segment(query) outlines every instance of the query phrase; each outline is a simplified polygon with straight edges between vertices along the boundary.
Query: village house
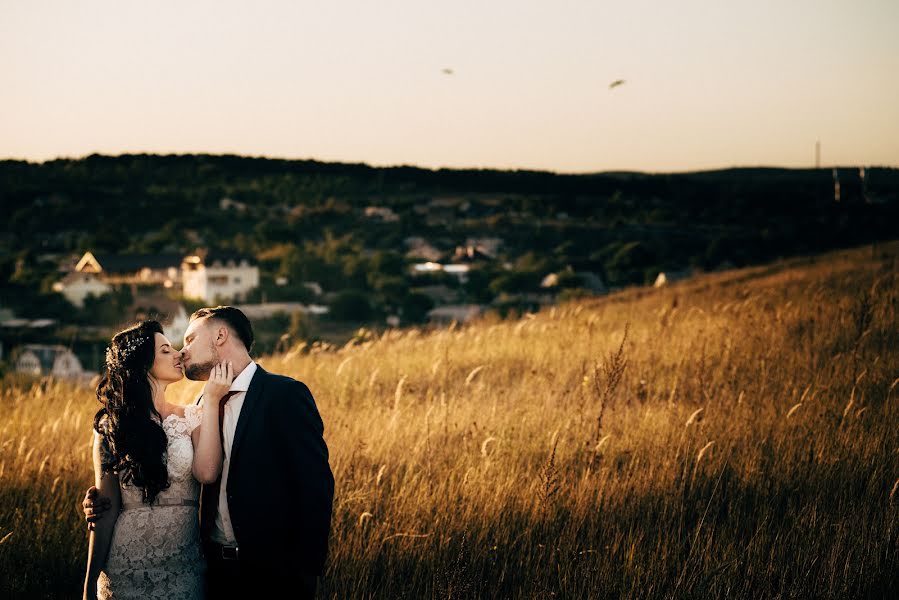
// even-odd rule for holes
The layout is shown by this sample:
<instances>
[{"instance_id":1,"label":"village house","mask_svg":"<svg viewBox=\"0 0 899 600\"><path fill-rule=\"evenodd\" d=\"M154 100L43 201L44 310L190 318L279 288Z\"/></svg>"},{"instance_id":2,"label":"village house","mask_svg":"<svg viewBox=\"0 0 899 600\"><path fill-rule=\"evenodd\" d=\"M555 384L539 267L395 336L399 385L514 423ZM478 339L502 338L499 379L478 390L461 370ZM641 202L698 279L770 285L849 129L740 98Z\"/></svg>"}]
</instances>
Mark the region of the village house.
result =
<instances>
[{"instance_id":1,"label":"village house","mask_svg":"<svg viewBox=\"0 0 899 600\"><path fill-rule=\"evenodd\" d=\"M472 245L456 246L456 248L452 260L457 263L467 263L482 262L490 260L493 257L484 252L480 247Z\"/></svg>"},{"instance_id":2,"label":"village house","mask_svg":"<svg viewBox=\"0 0 899 600\"><path fill-rule=\"evenodd\" d=\"M101 296L112 291L114 286L130 284L135 292L138 285L146 289L170 290L185 297L199 299L208 302L240 300L259 285L259 270L252 258L241 255L202 251L186 256L179 254L148 254L114 255L95 254L87 251L69 274L54 284L53 289L62 294L74 305L81 308L88 296Z\"/></svg>"},{"instance_id":3,"label":"village house","mask_svg":"<svg viewBox=\"0 0 899 600\"><path fill-rule=\"evenodd\" d=\"M200 252L184 257L182 265L183 296L187 298L200 299L208 303L225 302L245 299L250 292L259 286L260 279L258 266L253 259L245 255L210 252Z\"/></svg>"},{"instance_id":4,"label":"village house","mask_svg":"<svg viewBox=\"0 0 899 600\"><path fill-rule=\"evenodd\" d=\"M248 207L246 203L236 201L228 197L224 197L220 199L219 204L220 209L224 211L233 210L237 212L242 213L247 211Z\"/></svg>"},{"instance_id":5,"label":"village house","mask_svg":"<svg viewBox=\"0 0 899 600\"><path fill-rule=\"evenodd\" d=\"M596 294L602 294L607 293L608 289L599 275L590 271L574 271L569 267L565 270L558 273L554 272L548 274L541 279L540 288L555 292L559 291L559 287L562 282L562 277L568 276L572 276L576 278L577 283L576 287L584 289Z\"/></svg>"},{"instance_id":6,"label":"village house","mask_svg":"<svg viewBox=\"0 0 899 600\"><path fill-rule=\"evenodd\" d=\"M695 274L692 268L674 271L665 271L658 274L652 286L658 288L660 287L664 287L678 281L689 278Z\"/></svg>"},{"instance_id":7,"label":"village house","mask_svg":"<svg viewBox=\"0 0 899 600\"><path fill-rule=\"evenodd\" d=\"M498 255L500 248L504 243L502 238L494 237L468 237L465 242L465 246L473 248L479 253L488 257L491 259L495 259Z\"/></svg>"},{"instance_id":8,"label":"village house","mask_svg":"<svg viewBox=\"0 0 899 600\"><path fill-rule=\"evenodd\" d=\"M154 293L144 294L136 297L128 310L136 321L151 319L159 321L167 338L175 344L179 345L189 324L189 317L183 304L177 300L171 298L158 291Z\"/></svg>"},{"instance_id":9,"label":"village house","mask_svg":"<svg viewBox=\"0 0 899 600\"><path fill-rule=\"evenodd\" d=\"M38 376L51 376L66 379L82 379L86 374L79 360L72 351L60 345L27 344L20 347L15 363L15 370L20 373Z\"/></svg>"},{"instance_id":10,"label":"village house","mask_svg":"<svg viewBox=\"0 0 899 600\"><path fill-rule=\"evenodd\" d=\"M183 305L178 304L174 311L168 314L163 323L164 333L176 346L180 346L189 323L189 318Z\"/></svg>"},{"instance_id":11,"label":"village house","mask_svg":"<svg viewBox=\"0 0 899 600\"><path fill-rule=\"evenodd\" d=\"M468 274L471 269L471 265L463 263L454 263L452 264L444 264L442 270L446 273L450 274L456 277L461 284L467 283L468 279Z\"/></svg>"},{"instance_id":12,"label":"village house","mask_svg":"<svg viewBox=\"0 0 899 600\"><path fill-rule=\"evenodd\" d=\"M181 281L181 263L184 255L173 253L116 255L99 254L95 255L91 252L87 252L76 265L75 272L80 273L95 273L101 276L104 282L108 284L159 284L167 288L177 287Z\"/></svg>"},{"instance_id":13,"label":"village house","mask_svg":"<svg viewBox=\"0 0 899 600\"><path fill-rule=\"evenodd\" d=\"M453 322L466 323L478 317L484 312L482 306L471 304L464 305L450 305L437 307L431 310L427 314L427 318L430 323L435 324L449 324Z\"/></svg>"},{"instance_id":14,"label":"village house","mask_svg":"<svg viewBox=\"0 0 899 600\"><path fill-rule=\"evenodd\" d=\"M406 254L407 258L420 259L433 262L439 261L442 258L444 253L421 237L415 236L411 236L404 240L408 250Z\"/></svg>"},{"instance_id":15,"label":"village house","mask_svg":"<svg viewBox=\"0 0 899 600\"><path fill-rule=\"evenodd\" d=\"M369 206L364 209L365 217L372 220L383 222L399 222L400 218L391 208L379 206Z\"/></svg>"},{"instance_id":16,"label":"village house","mask_svg":"<svg viewBox=\"0 0 899 600\"><path fill-rule=\"evenodd\" d=\"M455 276L459 282L465 284L468 280L468 274L471 269L471 265L463 263L442 264L431 262L413 264L411 268L411 272L413 276L432 274L442 272Z\"/></svg>"},{"instance_id":17,"label":"village house","mask_svg":"<svg viewBox=\"0 0 899 600\"><path fill-rule=\"evenodd\" d=\"M53 290L62 294L70 303L79 308L83 308L86 299L90 296L99 297L112 291L112 286L104 282L98 274L92 272L82 273L74 271L65 276L62 280L58 281L53 284Z\"/></svg>"},{"instance_id":18,"label":"village house","mask_svg":"<svg viewBox=\"0 0 899 600\"><path fill-rule=\"evenodd\" d=\"M53 289L62 294L74 305L81 308L88 296L101 296L111 291L114 285L157 285L167 289L179 289L181 285L181 270L182 254L149 254L115 255L95 254L89 251L82 256L71 272L54 284Z\"/></svg>"},{"instance_id":19,"label":"village house","mask_svg":"<svg viewBox=\"0 0 899 600\"><path fill-rule=\"evenodd\" d=\"M237 306L250 320L263 319L270 318L279 314L288 315L298 312L305 314L321 315L329 313L329 309L327 306L315 304L305 304L297 302L268 302L261 304L241 304Z\"/></svg>"}]
</instances>

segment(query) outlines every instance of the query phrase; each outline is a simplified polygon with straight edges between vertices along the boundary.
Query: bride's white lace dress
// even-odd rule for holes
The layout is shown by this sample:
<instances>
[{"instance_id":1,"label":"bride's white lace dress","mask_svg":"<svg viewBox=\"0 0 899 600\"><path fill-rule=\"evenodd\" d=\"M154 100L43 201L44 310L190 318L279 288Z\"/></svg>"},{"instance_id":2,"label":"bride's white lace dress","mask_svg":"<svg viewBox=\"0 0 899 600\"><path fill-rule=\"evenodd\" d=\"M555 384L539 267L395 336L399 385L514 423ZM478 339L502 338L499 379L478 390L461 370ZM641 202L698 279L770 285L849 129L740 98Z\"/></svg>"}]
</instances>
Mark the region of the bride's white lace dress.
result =
<instances>
[{"instance_id":1,"label":"bride's white lace dress","mask_svg":"<svg viewBox=\"0 0 899 600\"><path fill-rule=\"evenodd\" d=\"M168 438L167 467L171 486L159 494L153 507L141 502L141 490L132 486L120 485L123 509L116 521L106 566L98 581L98 599L160 598L202 600L204 590L203 578L205 567L200 542L198 515L199 485L192 475L193 447L190 434L201 422L202 407L191 405L185 407L185 416L169 415L161 424Z\"/></svg>"}]
</instances>

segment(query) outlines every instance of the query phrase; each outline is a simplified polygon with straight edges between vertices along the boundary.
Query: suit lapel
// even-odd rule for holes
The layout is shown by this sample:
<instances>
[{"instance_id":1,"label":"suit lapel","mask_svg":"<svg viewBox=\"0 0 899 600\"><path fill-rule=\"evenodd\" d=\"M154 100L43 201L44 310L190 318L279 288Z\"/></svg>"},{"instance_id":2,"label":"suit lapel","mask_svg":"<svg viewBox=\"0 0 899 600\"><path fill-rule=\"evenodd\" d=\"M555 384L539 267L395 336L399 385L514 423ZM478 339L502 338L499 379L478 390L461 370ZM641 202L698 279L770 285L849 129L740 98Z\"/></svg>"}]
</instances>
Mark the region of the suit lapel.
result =
<instances>
[{"instance_id":1,"label":"suit lapel","mask_svg":"<svg viewBox=\"0 0 899 600\"><path fill-rule=\"evenodd\" d=\"M264 385L263 381L266 374L262 367L257 365L257 370L252 379L247 391L239 416L232 445L229 473L229 482L234 470L235 457L239 455L242 440L245 436L248 425L253 413L259 404L258 399L261 394Z\"/></svg>"}]
</instances>

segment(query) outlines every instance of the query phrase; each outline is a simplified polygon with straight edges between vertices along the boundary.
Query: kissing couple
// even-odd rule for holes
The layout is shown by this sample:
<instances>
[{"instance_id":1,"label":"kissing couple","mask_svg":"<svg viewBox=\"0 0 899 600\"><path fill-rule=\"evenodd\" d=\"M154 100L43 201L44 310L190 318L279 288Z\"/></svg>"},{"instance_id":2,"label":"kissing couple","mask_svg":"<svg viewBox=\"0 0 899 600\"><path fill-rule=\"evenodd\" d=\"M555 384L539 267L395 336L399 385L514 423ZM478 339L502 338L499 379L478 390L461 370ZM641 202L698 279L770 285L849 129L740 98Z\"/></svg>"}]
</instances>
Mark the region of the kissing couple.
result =
<instances>
[{"instance_id":1,"label":"kissing couple","mask_svg":"<svg viewBox=\"0 0 899 600\"><path fill-rule=\"evenodd\" d=\"M96 388L101 407L94 419L93 459L96 484L88 490L82 505L91 530L83 598L157 598L193 600L244 597L313 598L326 559L334 490L321 418L309 388L289 377L268 373L249 357L254 339L251 324L243 312L232 306L199 309L191 316L181 351L174 348L157 321L145 321L115 334L106 355L106 372ZM184 377L207 382L195 405L181 406L166 401L166 388Z\"/></svg>"}]
</instances>

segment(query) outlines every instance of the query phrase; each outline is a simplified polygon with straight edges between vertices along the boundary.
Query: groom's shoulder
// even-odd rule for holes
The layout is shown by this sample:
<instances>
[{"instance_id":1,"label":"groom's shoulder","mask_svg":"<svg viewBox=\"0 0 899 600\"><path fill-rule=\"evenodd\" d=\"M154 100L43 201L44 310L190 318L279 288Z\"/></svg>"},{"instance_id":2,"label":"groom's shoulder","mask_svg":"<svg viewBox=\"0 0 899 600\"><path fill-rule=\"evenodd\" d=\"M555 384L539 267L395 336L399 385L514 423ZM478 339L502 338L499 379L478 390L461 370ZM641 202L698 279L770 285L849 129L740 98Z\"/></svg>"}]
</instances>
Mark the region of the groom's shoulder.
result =
<instances>
[{"instance_id":1,"label":"groom's shoulder","mask_svg":"<svg viewBox=\"0 0 899 600\"><path fill-rule=\"evenodd\" d=\"M266 389L273 393L296 394L308 395L311 399L311 392L306 384L291 377L285 375L263 371L265 379Z\"/></svg>"}]
</instances>

